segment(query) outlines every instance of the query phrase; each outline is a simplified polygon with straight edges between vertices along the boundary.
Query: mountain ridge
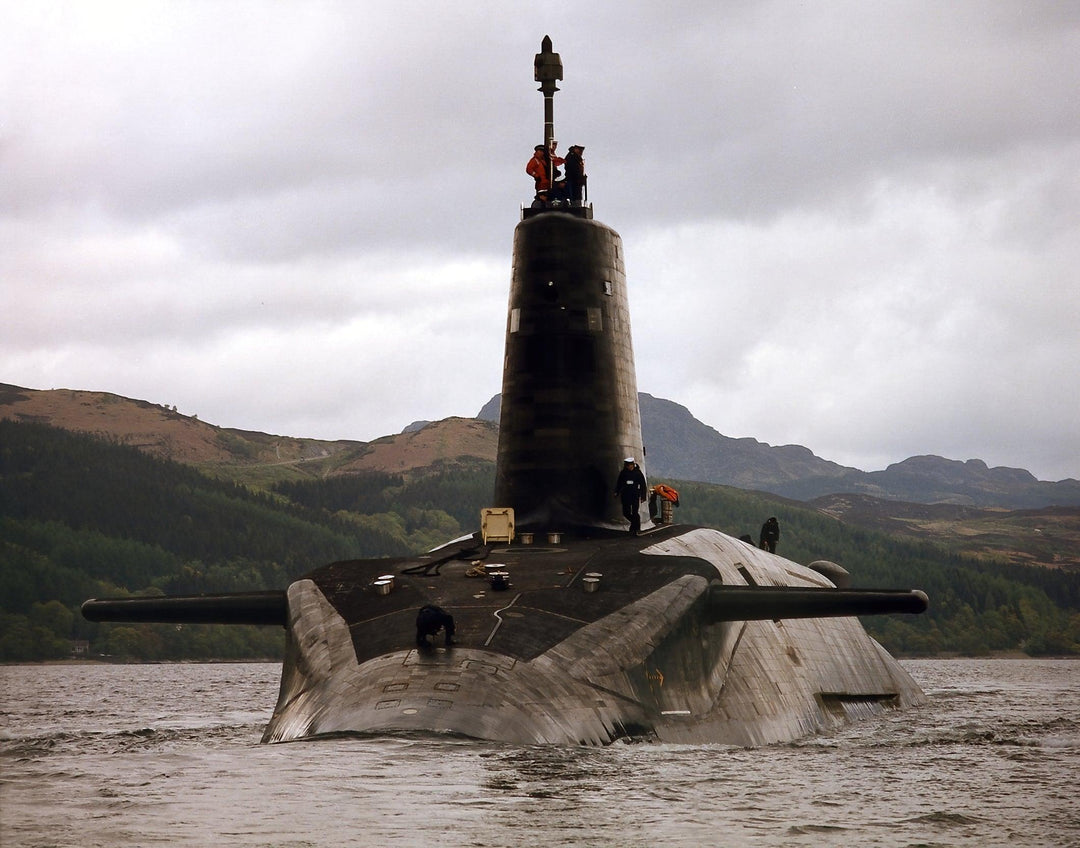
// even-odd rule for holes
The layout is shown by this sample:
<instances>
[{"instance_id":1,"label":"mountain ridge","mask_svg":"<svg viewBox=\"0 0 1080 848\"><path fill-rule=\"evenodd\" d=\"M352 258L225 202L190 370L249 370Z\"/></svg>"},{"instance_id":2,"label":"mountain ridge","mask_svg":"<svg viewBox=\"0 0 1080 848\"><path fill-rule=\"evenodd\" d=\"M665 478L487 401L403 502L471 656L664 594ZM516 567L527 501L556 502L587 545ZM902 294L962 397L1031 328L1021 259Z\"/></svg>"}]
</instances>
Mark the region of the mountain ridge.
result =
<instances>
[{"instance_id":1,"label":"mountain ridge","mask_svg":"<svg viewBox=\"0 0 1080 848\"><path fill-rule=\"evenodd\" d=\"M207 468L239 466L254 477L258 469L287 469L301 476L343 474L372 470L406 473L434 465L496 461L500 395L496 394L473 418L454 417L433 422L415 421L401 432L370 441L309 439L220 427L180 413L173 407L102 392L64 389L38 390L0 383L0 418L40 422L136 446L152 454ZM881 471L866 472L818 457L808 448L798 445L773 446L751 438L731 438L695 418L688 408L673 401L639 393L646 466L654 479L694 480L765 492L804 502L835 494L863 495L890 501L1006 509L1023 509L1080 505L1080 481L1069 478L1056 482L1040 481L1023 468L989 467L982 459L954 460L931 455L912 456Z\"/></svg>"},{"instance_id":2,"label":"mountain ridge","mask_svg":"<svg viewBox=\"0 0 1080 848\"><path fill-rule=\"evenodd\" d=\"M650 476L692 480L767 492L803 502L838 493L860 494L886 500L920 503L942 503L983 508L1023 509L1080 505L1080 481L1070 478L1055 482L1039 481L1027 470L1004 467L991 468L979 458L962 461L929 455L913 456L879 471L867 472L817 457L810 449L799 445L772 446L752 438L729 438L694 417L685 405L639 392L642 432L646 451L645 462ZM499 398L497 394L478 412L478 418L498 421Z\"/></svg>"}]
</instances>

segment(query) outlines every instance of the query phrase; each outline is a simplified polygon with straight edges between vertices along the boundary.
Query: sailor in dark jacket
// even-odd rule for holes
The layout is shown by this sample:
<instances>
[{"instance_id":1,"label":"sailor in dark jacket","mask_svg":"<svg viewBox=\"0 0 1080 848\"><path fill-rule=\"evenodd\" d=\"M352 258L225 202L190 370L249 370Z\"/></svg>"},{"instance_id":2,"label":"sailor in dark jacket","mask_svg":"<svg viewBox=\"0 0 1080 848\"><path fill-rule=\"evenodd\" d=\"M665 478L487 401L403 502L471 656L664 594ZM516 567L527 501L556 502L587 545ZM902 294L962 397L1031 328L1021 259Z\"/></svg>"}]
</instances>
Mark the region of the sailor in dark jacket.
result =
<instances>
[{"instance_id":1,"label":"sailor in dark jacket","mask_svg":"<svg viewBox=\"0 0 1080 848\"><path fill-rule=\"evenodd\" d=\"M630 535L634 536L638 535L640 528L640 520L639 505L645 501L647 496L647 484L644 474L637 465L633 457L627 457L624 461L624 466L617 478L614 495L621 500L623 515L630 521Z\"/></svg>"},{"instance_id":2,"label":"sailor in dark jacket","mask_svg":"<svg viewBox=\"0 0 1080 848\"><path fill-rule=\"evenodd\" d=\"M566 175L566 187L572 206L581 206L583 191L587 178L583 157L584 148L579 145L572 145L565 159L564 164Z\"/></svg>"},{"instance_id":3,"label":"sailor in dark jacket","mask_svg":"<svg viewBox=\"0 0 1080 848\"><path fill-rule=\"evenodd\" d=\"M761 529L759 547L763 549L767 549L770 553L775 553L780 533L778 522L776 517L770 517L763 525Z\"/></svg>"}]
</instances>

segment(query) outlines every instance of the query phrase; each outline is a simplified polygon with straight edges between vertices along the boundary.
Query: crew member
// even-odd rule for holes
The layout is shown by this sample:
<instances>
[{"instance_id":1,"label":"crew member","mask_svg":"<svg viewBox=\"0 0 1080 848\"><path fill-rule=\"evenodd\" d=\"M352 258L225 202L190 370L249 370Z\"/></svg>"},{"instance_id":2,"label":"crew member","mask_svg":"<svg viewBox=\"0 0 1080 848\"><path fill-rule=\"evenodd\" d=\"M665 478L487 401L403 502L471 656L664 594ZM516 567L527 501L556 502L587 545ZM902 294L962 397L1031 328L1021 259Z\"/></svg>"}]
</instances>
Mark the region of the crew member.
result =
<instances>
[{"instance_id":1,"label":"crew member","mask_svg":"<svg viewBox=\"0 0 1080 848\"><path fill-rule=\"evenodd\" d=\"M568 154L564 161L565 167L567 192L572 206L581 206L583 193L587 179L583 157L584 147L577 145L572 145L569 149Z\"/></svg>"},{"instance_id":2,"label":"crew member","mask_svg":"<svg viewBox=\"0 0 1080 848\"><path fill-rule=\"evenodd\" d=\"M434 636L441 630L445 630L444 641L446 646L454 645L454 638L455 628L453 616L440 607L433 605L425 605L418 612L416 622L417 631L416 642L418 647L430 647L428 636Z\"/></svg>"},{"instance_id":3,"label":"crew member","mask_svg":"<svg viewBox=\"0 0 1080 848\"><path fill-rule=\"evenodd\" d=\"M630 523L630 536L637 536L640 530L640 518L639 507L647 498L647 485L645 477L632 456L624 459L624 466L616 480L614 495L621 500L622 513Z\"/></svg>"},{"instance_id":4,"label":"crew member","mask_svg":"<svg viewBox=\"0 0 1080 848\"><path fill-rule=\"evenodd\" d=\"M525 169L528 174L534 178L537 196L542 192L546 193L550 187L550 175L548 159L544 145L536 145L534 149L534 155L528 162Z\"/></svg>"},{"instance_id":5,"label":"crew member","mask_svg":"<svg viewBox=\"0 0 1080 848\"><path fill-rule=\"evenodd\" d=\"M776 517L770 517L762 526L760 535L759 548L768 550L771 553L775 553L780 534L778 522Z\"/></svg>"},{"instance_id":6,"label":"crew member","mask_svg":"<svg viewBox=\"0 0 1080 848\"><path fill-rule=\"evenodd\" d=\"M550 150L543 145L535 145L533 156L526 165L526 173L533 177L535 184L536 200L545 202L556 199L555 194L564 186L564 182L560 181L561 173L557 166L564 164L564 160L555 155L555 147L557 143L553 139Z\"/></svg>"}]
</instances>

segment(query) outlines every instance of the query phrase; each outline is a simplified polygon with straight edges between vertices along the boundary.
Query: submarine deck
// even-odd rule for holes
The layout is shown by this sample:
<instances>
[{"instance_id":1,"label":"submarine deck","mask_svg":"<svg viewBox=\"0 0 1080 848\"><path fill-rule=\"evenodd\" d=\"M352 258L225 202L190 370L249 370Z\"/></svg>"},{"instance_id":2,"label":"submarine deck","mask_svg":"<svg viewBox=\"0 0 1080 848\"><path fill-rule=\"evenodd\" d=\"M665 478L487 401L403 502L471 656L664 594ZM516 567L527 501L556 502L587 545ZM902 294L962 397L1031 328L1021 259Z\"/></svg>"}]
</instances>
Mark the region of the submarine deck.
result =
<instances>
[{"instance_id":1,"label":"submarine deck","mask_svg":"<svg viewBox=\"0 0 1080 848\"><path fill-rule=\"evenodd\" d=\"M644 548L694 528L684 525L663 525L636 536L597 529L587 537L563 535L559 545L482 544L479 534L428 554L414 558L341 561L307 574L349 627L358 663L393 651L416 646L416 612L426 604L438 605L455 617L455 644L463 648L481 648L525 661L544 653L581 627L614 612L682 576L695 573L711 581L720 577L715 566L700 558L683 556L652 556L640 553ZM509 575L509 586L503 590L494 589L482 566L499 563ZM379 576L394 574L394 585L389 594L380 594L374 585ZM585 591L585 577L594 572L602 575L595 591Z\"/></svg>"}]
</instances>

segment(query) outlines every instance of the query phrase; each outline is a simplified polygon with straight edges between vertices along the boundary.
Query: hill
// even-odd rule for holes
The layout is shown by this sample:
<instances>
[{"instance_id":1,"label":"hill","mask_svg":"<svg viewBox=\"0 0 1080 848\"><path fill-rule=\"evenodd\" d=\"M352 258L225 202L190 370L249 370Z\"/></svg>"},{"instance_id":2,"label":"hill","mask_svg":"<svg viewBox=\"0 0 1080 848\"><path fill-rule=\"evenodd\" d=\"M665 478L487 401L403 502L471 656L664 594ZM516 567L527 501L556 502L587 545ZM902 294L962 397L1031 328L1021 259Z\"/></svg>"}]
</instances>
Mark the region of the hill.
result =
<instances>
[{"instance_id":1,"label":"hill","mask_svg":"<svg viewBox=\"0 0 1080 848\"><path fill-rule=\"evenodd\" d=\"M1076 569L1080 560L1080 516L1075 506L1022 509L1012 506L1033 485L1030 473L1013 469L988 469L976 459L963 463L937 458L912 458L886 472L867 473L826 461L800 446L775 447L754 440L728 438L694 418L685 407L643 393L639 395L651 477L658 480L698 480L776 494L796 502L817 486L830 490L806 500L808 505L857 526L941 545L946 550L977 555L1004 562ZM366 442L305 439L218 427L164 406L105 393L65 390L41 391L0 384L0 419L43 422L138 448L145 453L184 462L216 478L270 491L278 484L376 472L420 479L436 471L477 469L491 475L497 450L499 395L493 396L476 417L413 423L401 433ZM879 497L894 478L925 501ZM955 502L974 490L966 501L990 500L990 508ZM1066 484L1046 484L1048 491L1068 494ZM755 534L754 525L739 530Z\"/></svg>"},{"instance_id":2,"label":"hill","mask_svg":"<svg viewBox=\"0 0 1080 848\"><path fill-rule=\"evenodd\" d=\"M369 443L363 455L340 466L338 473L353 473L357 471L378 471L402 473L438 466L467 465L479 462L495 463L498 435L497 424L472 418L451 417L440 421L428 422L419 429L407 429L399 434L383 437Z\"/></svg>"},{"instance_id":3,"label":"hill","mask_svg":"<svg viewBox=\"0 0 1080 848\"><path fill-rule=\"evenodd\" d=\"M243 628L201 628L196 639L181 639L169 628L151 630L92 625L77 615L78 606L89 596L238 591L282 588L313 567L341 559L409 555L463 534L460 519L471 527L491 490L492 475L481 470L468 475L430 470L412 483L401 476L369 471L322 480L282 482L277 490L261 491L206 475L193 466L159 458L137 448L44 425L0 420L0 659L33 659L69 655L72 638L99 642L99 652L132 654L139 644L139 634L156 634L136 655L147 658L280 656L280 631ZM333 484L347 483L346 501ZM321 487L315 497L305 483ZM446 502L449 511L431 505Z\"/></svg>"},{"instance_id":4,"label":"hill","mask_svg":"<svg viewBox=\"0 0 1080 848\"><path fill-rule=\"evenodd\" d=\"M42 391L0 384L0 419L45 423L131 445L154 455L194 465L222 477L264 487L282 479L302 479L371 470L405 473L437 464L450 465L495 461L500 396L495 395L474 419L456 418L411 424L403 432L368 442L349 440L325 441L218 427L166 406L105 393L69 390ZM768 492L803 502L834 494L864 495L882 500L1014 510L1080 505L1080 480L1039 481L1026 470L1003 467L991 468L979 459L960 461L934 456L914 456L880 471L866 472L823 459L801 445L774 446L749 438L729 438L695 418L685 406L641 392L639 398L648 469L651 477L693 480Z\"/></svg>"},{"instance_id":5,"label":"hill","mask_svg":"<svg viewBox=\"0 0 1080 848\"><path fill-rule=\"evenodd\" d=\"M38 424L0 420L0 660L68 656L72 639L89 641L91 652L146 659L281 656L281 628L133 626L84 622L77 607L86 596L227 591L283 587L299 575L332 560L418 552L475 529L479 508L489 504L494 464L485 460L429 467L398 475L374 470L279 481L263 492L202 474L192 466L157 458L136 448ZM798 562L826 558L842 563L863 587L923 587L932 597L931 612L919 618L883 617L866 620L867 628L891 650L908 653L1022 651L1034 654L1080 652L1080 575L1065 568L1025 568L859 528L791 500L703 483L675 481L684 497L676 519L739 534L755 530L764 515L777 514L782 522L781 552Z\"/></svg>"},{"instance_id":6,"label":"hill","mask_svg":"<svg viewBox=\"0 0 1080 848\"><path fill-rule=\"evenodd\" d=\"M286 464L326 459L346 450L354 450L364 443L344 440L331 441L275 436L254 432L219 427L179 413L172 407L103 392L71 390L36 390L0 383L0 420L42 423L74 432L90 434L113 442L132 446L157 457L195 465L227 464L232 465Z\"/></svg>"},{"instance_id":7,"label":"hill","mask_svg":"<svg viewBox=\"0 0 1080 848\"><path fill-rule=\"evenodd\" d=\"M497 445L497 426L476 419L454 418L407 427L406 432L367 442L352 440L326 441L220 427L180 413L168 406L102 392L70 390L36 390L0 383L0 420L40 423L134 447L152 456L192 465L215 476L265 487L277 481L373 471L406 473L419 468L482 461L494 462Z\"/></svg>"},{"instance_id":8,"label":"hill","mask_svg":"<svg viewBox=\"0 0 1080 848\"><path fill-rule=\"evenodd\" d=\"M822 459L805 447L797 445L774 446L749 438L729 438L695 418L685 406L640 392L639 403L648 470L653 478L670 477L764 491L802 501L837 493L865 494L880 499L930 504L943 503L989 508L1030 509L1051 506L1080 506L1080 481L1069 479L1056 482L1039 481L1026 470L1001 467L991 468L977 458L963 462L935 456L910 457L881 471L866 472ZM498 394L477 413L479 418L498 422L499 400Z\"/></svg>"},{"instance_id":9,"label":"hill","mask_svg":"<svg viewBox=\"0 0 1080 848\"><path fill-rule=\"evenodd\" d=\"M805 504L852 525L914 540L932 542L947 550L1017 565L1034 565L1070 570L1080 574L1080 507L1048 507L1032 510L981 509L947 504L918 504L883 500L864 495L840 494L819 497Z\"/></svg>"},{"instance_id":10,"label":"hill","mask_svg":"<svg viewBox=\"0 0 1080 848\"><path fill-rule=\"evenodd\" d=\"M773 494L810 505L853 525L940 544L947 550L981 555L1013 563L1075 568L1080 562L1080 512L1069 496L1077 481L1044 484L1022 469L989 468L978 460L960 462L934 457L913 457L882 472L867 473L824 460L801 446L774 447L753 439L732 439L699 421L683 406L643 393L639 399L652 479L696 480ZM41 391L0 384L0 420L41 422L138 448L144 453L189 464L217 478L269 490L279 483L376 472L423 477L436 470L492 468L497 453L499 396L494 396L474 419L456 417L434 422L415 422L402 432L367 442L314 440L218 427L162 405L106 393L66 390ZM1043 500L1061 500L1061 508L1041 504Z\"/></svg>"},{"instance_id":11,"label":"hill","mask_svg":"<svg viewBox=\"0 0 1080 848\"><path fill-rule=\"evenodd\" d=\"M725 436L696 419L687 408L671 401L639 393L643 437L647 452L648 466L652 474L765 491L789 497L798 497L785 490L794 482L807 479L840 481L856 470L822 459L805 447L793 445L775 447L751 438L733 438Z\"/></svg>"}]
</instances>

